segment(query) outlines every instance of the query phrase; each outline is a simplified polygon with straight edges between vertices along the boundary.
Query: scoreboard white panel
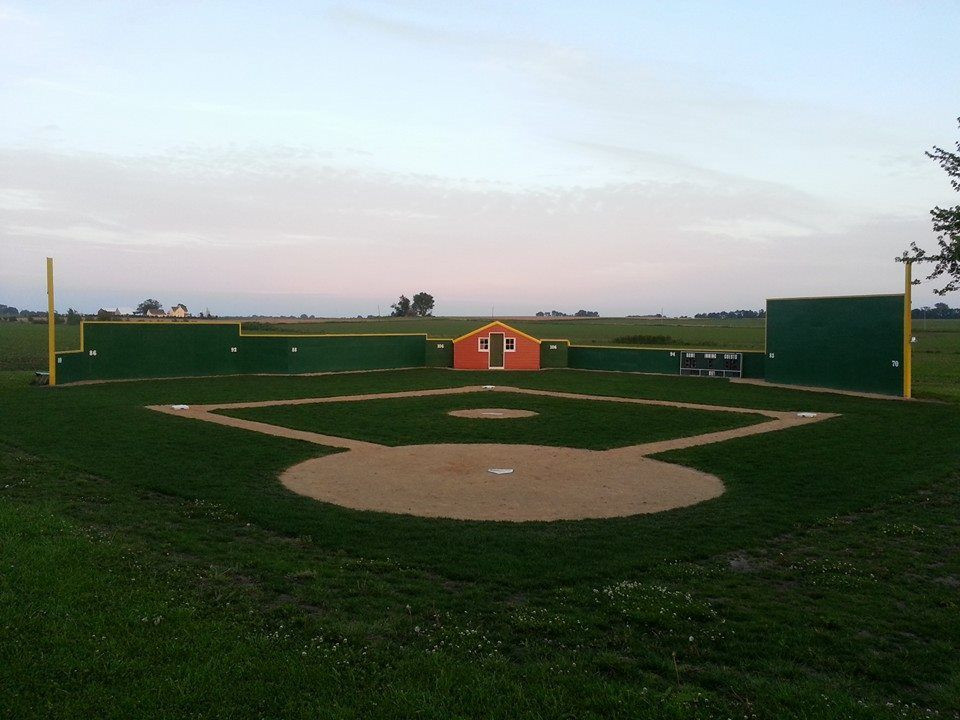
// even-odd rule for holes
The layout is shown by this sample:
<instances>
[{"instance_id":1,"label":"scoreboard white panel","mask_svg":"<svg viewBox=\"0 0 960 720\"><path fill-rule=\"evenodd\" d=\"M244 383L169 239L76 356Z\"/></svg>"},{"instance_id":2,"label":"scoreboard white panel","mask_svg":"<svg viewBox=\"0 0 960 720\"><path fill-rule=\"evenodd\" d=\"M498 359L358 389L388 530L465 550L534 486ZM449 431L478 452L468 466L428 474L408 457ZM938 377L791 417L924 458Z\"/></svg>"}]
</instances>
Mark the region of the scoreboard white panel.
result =
<instances>
[{"instance_id":1,"label":"scoreboard white panel","mask_svg":"<svg viewBox=\"0 0 960 720\"><path fill-rule=\"evenodd\" d=\"M742 353L690 351L680 351L680 375L686 375L712 377L742 377Z\"/></svg>"}]
</instances>

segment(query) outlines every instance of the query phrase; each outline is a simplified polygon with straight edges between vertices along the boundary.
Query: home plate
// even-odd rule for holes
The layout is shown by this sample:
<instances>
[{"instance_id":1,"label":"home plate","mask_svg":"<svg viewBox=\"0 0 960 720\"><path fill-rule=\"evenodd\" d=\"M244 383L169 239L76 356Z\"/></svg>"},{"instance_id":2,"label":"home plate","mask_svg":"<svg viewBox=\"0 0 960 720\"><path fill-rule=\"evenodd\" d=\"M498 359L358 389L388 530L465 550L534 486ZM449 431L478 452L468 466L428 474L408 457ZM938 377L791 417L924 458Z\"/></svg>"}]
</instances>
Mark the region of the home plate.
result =
<instances>
[{"instance_id":1,"label":"home plate","mask_svg":"<svg viewBox=\"0 0 960 720\"><path fill-rule=\"evenodd\" d=\"M515 471L511 468L489 468L488 471L489 473L497 475L511 474Z\"/></svg>"}]
</instances>

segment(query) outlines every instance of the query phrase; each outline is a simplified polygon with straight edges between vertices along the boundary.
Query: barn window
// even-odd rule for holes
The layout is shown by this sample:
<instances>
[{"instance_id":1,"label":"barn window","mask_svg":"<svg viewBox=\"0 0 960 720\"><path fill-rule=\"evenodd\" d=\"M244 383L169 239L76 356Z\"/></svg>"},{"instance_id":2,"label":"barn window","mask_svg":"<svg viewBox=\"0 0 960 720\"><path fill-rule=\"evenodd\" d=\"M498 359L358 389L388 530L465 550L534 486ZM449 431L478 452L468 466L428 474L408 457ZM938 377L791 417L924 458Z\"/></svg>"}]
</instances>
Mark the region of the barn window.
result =
<instances>
[{"instance_id":1,"label":"barn window","mask_svg":"<svg viewBox=\"0 0 960 720\"><path fill-rule=\"evenodd\" d=\"M516 350L516 339L511 337L507 337L509 338L505 338L505 351L512 352Z\"/></svg>"},{"instance_id":2,"label":"barn window","mask_svg":"<svg viewBox=\"0 0 960 720\"><path fill-rule=\"evenodd\" d=\"M479 351L484 352L489 352L489 337L479 337L479 343L478 347Z\"/></svg>"}]
</instances>

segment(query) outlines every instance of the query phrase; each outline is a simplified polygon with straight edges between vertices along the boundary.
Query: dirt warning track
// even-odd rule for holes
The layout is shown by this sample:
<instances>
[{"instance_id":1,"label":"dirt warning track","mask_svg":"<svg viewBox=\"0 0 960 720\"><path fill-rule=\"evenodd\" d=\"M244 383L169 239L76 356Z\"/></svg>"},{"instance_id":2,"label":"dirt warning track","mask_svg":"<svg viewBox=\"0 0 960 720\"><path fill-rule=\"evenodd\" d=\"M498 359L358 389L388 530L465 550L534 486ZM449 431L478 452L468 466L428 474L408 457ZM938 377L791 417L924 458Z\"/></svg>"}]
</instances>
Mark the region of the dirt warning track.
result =
<instances>
[{"instance_id":1,"label":"dirt warning track","mask_svg":"<svg viewBox=\"0 0 960 720\"><path fill-rule=\"evenodd\" d=\"M837 416L826 412L807 417L789 412L535 390L496 386L497 391L583 400L631 403L763 415L769 419L751 426L603 451L516 444L441 444L392 447L220 415L215 411L236 408L339 402L361 402L366 400L484 392L491 387L474 386L435 390L192 406L178 410L171 406L148 406L154 411L343 449L347 452L310 459L285 470L279 478L287 489L319 500L355 509L468 520L541 521L613 517L656 512L690 505L719 496L724 488L722 481L713 475L647 457L653 454L811 424Z\"/></svg>"}]
</instances>

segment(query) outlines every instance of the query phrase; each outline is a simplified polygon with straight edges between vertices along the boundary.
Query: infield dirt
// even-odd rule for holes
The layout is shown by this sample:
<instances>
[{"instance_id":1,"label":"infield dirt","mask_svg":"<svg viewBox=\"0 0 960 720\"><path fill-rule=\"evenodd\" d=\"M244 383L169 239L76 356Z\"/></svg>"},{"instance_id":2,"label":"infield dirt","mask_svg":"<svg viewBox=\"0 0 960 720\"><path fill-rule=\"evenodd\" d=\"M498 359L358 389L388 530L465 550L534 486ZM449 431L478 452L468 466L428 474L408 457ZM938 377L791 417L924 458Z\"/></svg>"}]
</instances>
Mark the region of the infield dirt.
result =
<instances>
[{"instance_id":1,"label":"infield dirt","mask_svg":"<svg viewBox=\"0 0 960 720\"><path fill-rule=\"evenodd\" d=\"M217 410L278 405L360 401L378 399L483 392L486 388L474 387L350 396L192 406L179 410L169 406L149 406L160 412L343 449L347 451L311 459L290 467L279 476L283 485L294 492L352 509L468 520L507 521L546 521L612 517L651 513L687 506L720 496L725 488L720 478L683 466L651 459L648 455L819 422L836 416L824 412L808 418L789 412L543 391L497 386L498 391L576 399L645 404L763 415L766 421L744 427L602 451L517 444L433 444L392 447L216 414ZM469 411L472 417L504 417L477 413L500 413L508 410L485 409ZM494 468L510 468L510 474L492 474Z\"/></svg>"}]
</instances>

